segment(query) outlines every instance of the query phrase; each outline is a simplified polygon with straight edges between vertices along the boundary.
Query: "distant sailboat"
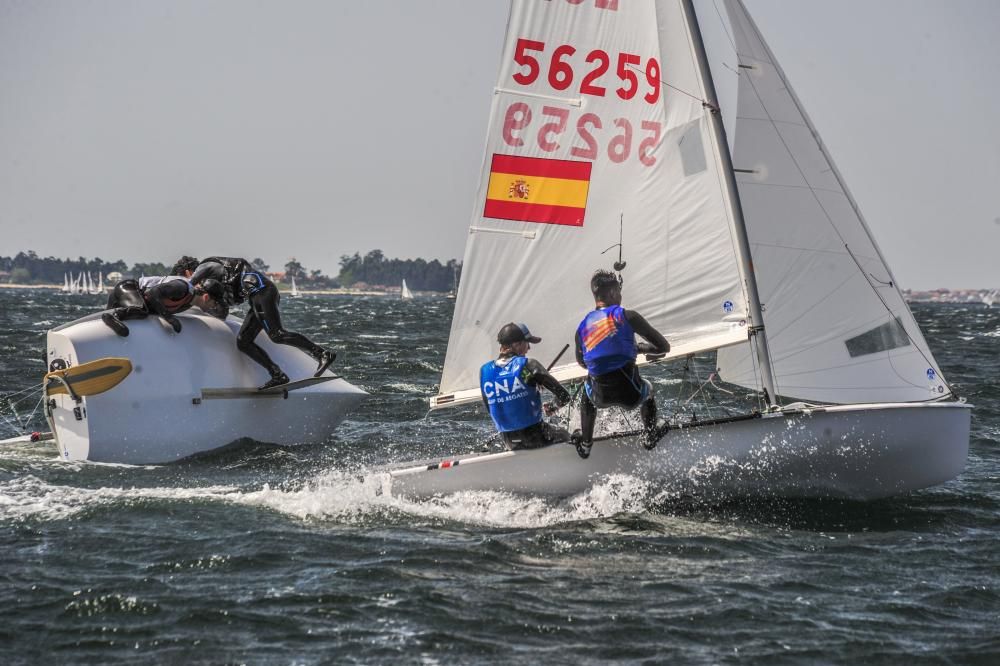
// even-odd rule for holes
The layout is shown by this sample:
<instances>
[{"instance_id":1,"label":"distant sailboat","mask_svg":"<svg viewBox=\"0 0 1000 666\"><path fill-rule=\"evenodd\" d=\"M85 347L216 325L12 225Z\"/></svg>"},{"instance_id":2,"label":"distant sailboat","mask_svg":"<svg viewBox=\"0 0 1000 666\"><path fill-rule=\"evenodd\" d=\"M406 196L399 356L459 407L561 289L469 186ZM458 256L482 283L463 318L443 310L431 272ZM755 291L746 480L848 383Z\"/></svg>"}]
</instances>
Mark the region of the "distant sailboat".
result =
<instances>
[{"instance_id":1,"label":"distant sailboat","mask_svg":"<svg viewBox=\"0 0 1000 666\"><path fill-rule=\"evenodd\" d=\"M71 287L69 275L68 273L64 273L64 281L63 285L60 290L63 293L71 293Z\"/></svg>"},{"instance_id":2,"label":"distant sailboat","mask_svg":"<svg viewBox=\"0 0 1000 666\"><path fill-rule=\"evenodd\" d=\"M447 294L447 298L453 300L457 297L458 281L458 267L453 265L453 287L451 291Z\"/></svg>"},{"instance_id":3,"label":"distant sailboat","mask_svg":"<svg viewBox=\"0 0 1000 666\"><path fill-rule=\"evenodd\" d=\"M983 303L987 308L991 308L993 304L997 299L998 295L1000 295L1000 290L993 290L983 295L981 299Z\"/></svg>"},{"instance_id":4,"label":"distant sailboat","mask_svg":"<svg viewBox=\"0 0 1000 666\"><path fill-rule=\"evenodd\" d=\"M401 289L401 299L406 300L410 300L414 298L413 294L407 286L405 279L403 279Z\"/></svg>"},{"instance_id":5,"label":"distant sailboat","mask_svg":"<svg viewBox=\"0 0 1000 666\"><path fill-rule=\"evenodd\" d=\"M290 297L297 298L301 296L296 284L294 275L291 279L291 286Z\"/></svg>"}]
</instances>

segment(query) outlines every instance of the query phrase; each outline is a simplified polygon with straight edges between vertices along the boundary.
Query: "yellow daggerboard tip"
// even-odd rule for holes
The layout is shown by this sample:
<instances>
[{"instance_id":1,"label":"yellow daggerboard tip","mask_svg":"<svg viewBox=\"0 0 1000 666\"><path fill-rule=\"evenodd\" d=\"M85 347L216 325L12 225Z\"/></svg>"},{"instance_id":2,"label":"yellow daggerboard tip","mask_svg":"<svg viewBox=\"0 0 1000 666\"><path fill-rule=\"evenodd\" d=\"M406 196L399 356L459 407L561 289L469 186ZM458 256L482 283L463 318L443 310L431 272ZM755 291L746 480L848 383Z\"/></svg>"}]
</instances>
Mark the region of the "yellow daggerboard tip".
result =
<instances>
[{"instance_id":1,"label":"yellow daggerboard tip","mask_svg":"<svg viewBox=\"0 0 1000 666\"><path fill-rule=\"evenodd\" d=\"M70 385L77 396L88 396L105 392L115 387L129 375L133 369L130 360L126 358L107 357L69 368L47 373L44 378L46 395L69 394L66 384Z\"/></svg>"}]
</instances>

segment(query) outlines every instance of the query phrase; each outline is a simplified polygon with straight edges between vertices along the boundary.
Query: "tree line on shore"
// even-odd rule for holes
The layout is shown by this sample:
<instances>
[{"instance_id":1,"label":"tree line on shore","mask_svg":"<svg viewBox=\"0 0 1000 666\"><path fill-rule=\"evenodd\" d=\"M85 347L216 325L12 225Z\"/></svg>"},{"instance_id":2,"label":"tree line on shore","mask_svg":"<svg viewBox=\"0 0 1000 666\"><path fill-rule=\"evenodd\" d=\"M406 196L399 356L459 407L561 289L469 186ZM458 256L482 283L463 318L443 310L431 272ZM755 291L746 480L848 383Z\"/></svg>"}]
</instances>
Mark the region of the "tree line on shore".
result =
<instances>
[{"instance_id":1,"label":"tree line on shore","mask_svg":"<svg viewBox=\"0 0 1000 666\"><path fill-rule=\"evenodd\" d=\"M387 259L381 250L373 250L365 254L343 255L340 259L340 273L336 276L327 276L320 270L309 270L294 258L284 264L284 281L288 282L293 276L299 286L317 288L375 288L398 287L404 279L412 290L448 292L456 287L461 271L461 263L453 259L443 264L436 259L429 261L422 259ZM76 259L38 256L34 250L20 252L12 257L0 256L0 281L21 284L63 284L65 274L77 275L82 272L110 274L116 272L126 277L138 277L142 275L164 275L169 273L173 263L148 262L129 265L121 259L110 262L101 259L80 257ZM258 257L251 262L258 271L271 272L271 266Z\"/></svg>"}]
</instances>

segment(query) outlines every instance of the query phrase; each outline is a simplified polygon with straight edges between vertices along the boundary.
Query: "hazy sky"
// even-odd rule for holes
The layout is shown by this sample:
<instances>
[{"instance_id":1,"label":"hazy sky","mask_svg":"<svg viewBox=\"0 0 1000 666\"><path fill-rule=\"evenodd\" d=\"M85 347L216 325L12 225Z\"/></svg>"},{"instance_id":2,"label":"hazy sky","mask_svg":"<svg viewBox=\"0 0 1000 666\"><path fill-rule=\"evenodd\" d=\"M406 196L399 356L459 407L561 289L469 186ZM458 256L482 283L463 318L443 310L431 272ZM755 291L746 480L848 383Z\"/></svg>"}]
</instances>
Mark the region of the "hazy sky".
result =
<instances>
[{"instance_id":1,"label":"hazy sky","mask_svg":"<svg viewBox=\"0 0 1000 666\"><path fill-rule=\"evenodd\" d=\"M307 267L336 273L339 255L379 248L391 257L461 258L471 215L508 8L502 0L348 0L334 1L0 0L0 255L34 248L39 254L168 261L180 253L260 256L277 267L294 255ZM903 287L1000 287L1000 85L1000 2L993 0L745 0L819 130Z\"/></svg>"}]
</instances>

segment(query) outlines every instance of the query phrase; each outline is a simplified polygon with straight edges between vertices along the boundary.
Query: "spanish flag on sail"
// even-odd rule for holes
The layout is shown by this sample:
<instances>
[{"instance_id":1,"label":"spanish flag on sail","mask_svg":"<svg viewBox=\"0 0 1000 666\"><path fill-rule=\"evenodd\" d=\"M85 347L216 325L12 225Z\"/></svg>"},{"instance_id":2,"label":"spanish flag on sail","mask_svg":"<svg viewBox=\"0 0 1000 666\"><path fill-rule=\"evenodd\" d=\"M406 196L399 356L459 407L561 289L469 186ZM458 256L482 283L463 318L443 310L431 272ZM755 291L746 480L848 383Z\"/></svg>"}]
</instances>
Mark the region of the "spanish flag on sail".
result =
<instances>
[{"instance_id":1,"label":"spanish flag on sail","mask_svg":"<svg viewBox=\"0 0 1000 666\"><path fill-rule=\"evenodd\" d=\"M539 223L575 226L583 226L592 166L592 162L563 160L493 154L484 212L484 217Z\"/></svg>"}]
</instances>

